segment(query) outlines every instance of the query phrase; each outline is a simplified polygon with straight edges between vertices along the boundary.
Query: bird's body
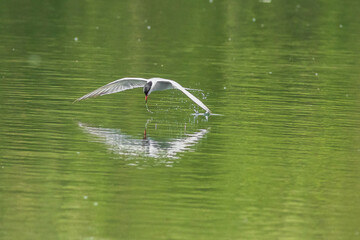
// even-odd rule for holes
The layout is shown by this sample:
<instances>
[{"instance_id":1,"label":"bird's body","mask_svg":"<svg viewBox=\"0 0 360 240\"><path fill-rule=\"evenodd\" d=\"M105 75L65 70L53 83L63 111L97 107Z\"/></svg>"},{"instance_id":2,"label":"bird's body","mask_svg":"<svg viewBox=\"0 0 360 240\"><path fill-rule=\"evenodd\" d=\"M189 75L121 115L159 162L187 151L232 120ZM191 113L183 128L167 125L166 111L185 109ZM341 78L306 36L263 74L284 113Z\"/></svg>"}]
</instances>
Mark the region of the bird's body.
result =
<instances>
[{"instance_id":1,"label":"bird's body","mask_svg":"<svg viewBox=\"0 0 360 240\"><path fill-rule=\"evenodd\" d=\"M197 98L189 92L183 87L178 83L172 80L165 79L161 78L152 78L148 79L140 78L124 78L111 82L81 97L74 102L77 102L89 98L115 93L135 88L143 87L143 91L145 95L146 102L148 97L153 91L160 91L170 89L176 89L182 92L193 101L207 112L210 113L210 109Z\"/></svg>"}]
</instances>

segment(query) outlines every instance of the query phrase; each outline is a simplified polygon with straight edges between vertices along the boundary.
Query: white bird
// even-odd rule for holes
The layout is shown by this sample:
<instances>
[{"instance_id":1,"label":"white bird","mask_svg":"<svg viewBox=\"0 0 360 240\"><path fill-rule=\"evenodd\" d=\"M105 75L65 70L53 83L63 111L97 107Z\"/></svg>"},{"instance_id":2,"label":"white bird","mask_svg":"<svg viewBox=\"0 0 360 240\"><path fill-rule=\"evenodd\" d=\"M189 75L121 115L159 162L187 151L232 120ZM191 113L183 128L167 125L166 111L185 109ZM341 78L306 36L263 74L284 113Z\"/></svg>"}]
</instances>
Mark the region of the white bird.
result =
<instances>
[{"instance_id":1,"label":"white bird","mask_svg":"<svg viewBox=\"0 0 360 240\"><path fill-rule=\"evenodd\" d=\"M183 87L178 83L172 80L165 79L161 78L152 78L148 79L140 78L122 78L109 83L81 97L73 102L77 102L89 98L110 94L119 92L135 88L143 87L143 91L145 95L145 100L147 104L147 97L153 92L170 89L176 89L182 92L198 105L202 108L208 113L211 113L210 109L197 98L189 92Z\"/></svg>"}]
</instances>

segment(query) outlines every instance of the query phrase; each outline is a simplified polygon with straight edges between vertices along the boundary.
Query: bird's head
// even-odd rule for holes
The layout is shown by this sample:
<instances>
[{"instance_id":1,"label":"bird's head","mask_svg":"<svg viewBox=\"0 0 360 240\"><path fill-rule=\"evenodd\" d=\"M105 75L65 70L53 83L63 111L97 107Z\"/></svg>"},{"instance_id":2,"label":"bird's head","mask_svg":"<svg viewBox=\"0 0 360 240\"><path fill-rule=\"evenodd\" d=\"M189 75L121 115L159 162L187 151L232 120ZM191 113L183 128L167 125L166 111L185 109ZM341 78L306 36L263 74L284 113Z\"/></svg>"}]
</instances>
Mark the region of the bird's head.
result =
<instances>
[{"instance_id":1,"label":"bird's head","mask_svg":"<svg viewBox=\"0 0 360 240\"><path fill-rule=\"evenodd\" d=\"M144 86L143 91L145 95L145 101L147 104L147 100L149 93L150 95L150 91L152 84L152 82L151 81L147 82Z\"/></svg>"}]
</instances>

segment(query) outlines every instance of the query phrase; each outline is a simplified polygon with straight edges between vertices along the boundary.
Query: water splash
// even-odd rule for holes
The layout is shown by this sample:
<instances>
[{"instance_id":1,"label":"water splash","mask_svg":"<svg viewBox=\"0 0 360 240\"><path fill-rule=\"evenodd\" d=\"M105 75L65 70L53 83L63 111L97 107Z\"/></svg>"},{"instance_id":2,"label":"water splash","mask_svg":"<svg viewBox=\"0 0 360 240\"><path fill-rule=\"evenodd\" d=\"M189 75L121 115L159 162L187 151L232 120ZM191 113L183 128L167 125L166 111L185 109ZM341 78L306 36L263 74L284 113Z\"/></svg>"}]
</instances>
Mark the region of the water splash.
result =
<instances>
[{"instance_id":1,"label":"water splash","mask_svg":"<svg viewBox=\"0 0 360 240\"><path fill-rule=\"evenodd\" d=\"M154 113L149 109L149 108L147 103L145 104L147 111L152 114Z\"/></svg>"}]
</instances>

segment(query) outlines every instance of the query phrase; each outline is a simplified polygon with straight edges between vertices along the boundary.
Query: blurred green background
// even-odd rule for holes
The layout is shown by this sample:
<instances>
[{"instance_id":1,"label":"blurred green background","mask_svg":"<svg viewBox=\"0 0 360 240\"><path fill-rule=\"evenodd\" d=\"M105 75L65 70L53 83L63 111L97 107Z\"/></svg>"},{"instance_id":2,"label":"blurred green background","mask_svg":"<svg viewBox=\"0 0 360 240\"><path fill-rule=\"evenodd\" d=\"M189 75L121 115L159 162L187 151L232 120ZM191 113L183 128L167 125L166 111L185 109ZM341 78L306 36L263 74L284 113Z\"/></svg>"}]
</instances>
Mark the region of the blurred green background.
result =
<instances>
[{"instance_id":1,"label":"blurred green background","mask_svg":"<svg viewBox=\"0 0 360 240\"><path fill-rule=\"evenodd\" d=\"M360 229L360 138L359 58L360 46L360 1L215 0L179 1L154 0L150 1L16 1L3 0L0 6L0 239L360 239ZM185 87L202 90L192 92L217 114L208 118L192 114L201 110L185 96L176 91L155 92L149 98L149 113L144 106L144 94L138 89L73 104L75 99L107 83L123 77L160 77L175 80Z\"/></svg>"}]
</instances>

